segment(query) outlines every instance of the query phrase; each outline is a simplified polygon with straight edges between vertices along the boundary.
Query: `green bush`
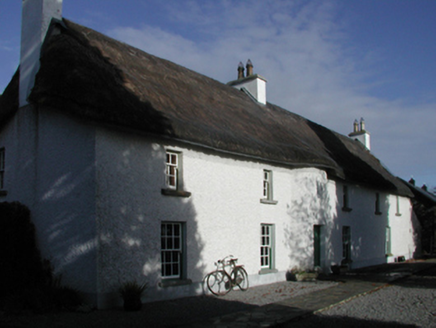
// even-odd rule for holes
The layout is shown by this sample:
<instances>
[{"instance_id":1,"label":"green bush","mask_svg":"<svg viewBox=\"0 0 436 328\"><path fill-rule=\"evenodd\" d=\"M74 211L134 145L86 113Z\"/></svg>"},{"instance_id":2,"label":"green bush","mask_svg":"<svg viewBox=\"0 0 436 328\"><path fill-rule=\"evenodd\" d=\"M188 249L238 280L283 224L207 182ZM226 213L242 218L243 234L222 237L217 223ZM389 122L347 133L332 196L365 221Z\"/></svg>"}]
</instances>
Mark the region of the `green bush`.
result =
<instances>
[{"instance_id":1,"label":"green bush","mask_svg":"<svg viewBox=\"0 0 436 328\"><path fill-rule=\"evenodd\" d=\"M3 201L0 205L0 266L5 274L4 279L0 279L0 293L7 293L19 289L25 289L34 287L41 283L44 279L44 272L41 257L36 244L35 228L30 219L30 212L27 207L17 202L8 203Z\"/></svg>"},{"instance_id":2,"label":"green bush","mask_svg":"<svg viewBox=\"0 0 436 328\"><path fill-rule=\"evenodd\" d=\"M0 307L6 310L34 310L40 312L57 309L70 309L81 304L80 294L76 290L61 285L61 277L55 277L51 263L41 257L36 241L35 227L31 221L30 212L27 207L17 202L0 202L0 267L2 271L2 279L0 279Z\"/></svg>"}]
</instances>

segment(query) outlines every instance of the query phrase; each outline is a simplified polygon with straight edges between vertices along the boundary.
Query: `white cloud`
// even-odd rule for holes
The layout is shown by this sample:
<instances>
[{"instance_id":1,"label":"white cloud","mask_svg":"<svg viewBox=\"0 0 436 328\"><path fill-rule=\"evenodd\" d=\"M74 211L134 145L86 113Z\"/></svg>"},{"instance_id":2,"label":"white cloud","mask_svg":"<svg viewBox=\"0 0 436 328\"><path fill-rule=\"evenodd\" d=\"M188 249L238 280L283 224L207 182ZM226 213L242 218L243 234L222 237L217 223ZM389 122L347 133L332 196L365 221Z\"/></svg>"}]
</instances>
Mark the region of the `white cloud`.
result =
<instances>
[{"instance_id":1,"label":"white cloud","mask_svg":"<svg viewBox=\"0 0 436 328\"><path fill-rule=\"evenodd\" d=\"M436 139L434 124L434 109L436 104L422 105L415 104L407 105L401 99L388 101L371 95L370 90L376 86L381 88L391 77L371 82L371 77L376 76L381 65L390 58L383 58L383 49L371 50L362 54L355 51L350 41L351 36L347 35L346 22L337 17L338 9L335 2L301 1L292 2L286 1L226 1L201 3L184 1L167 3L165 9L171 27L142 25L139 29L127 26L112 29L108 34L157 56L165 58L223 82L227 82L236 78L238 62L251 58L256 72L267 78L268 100L274 103L344 134L351 132L353 120L364 117L372 137L373 150L394 172L406 178L416 170L431 172L432 168L428 163L436 163L436 155L433 149Z\"/></svg>"}]
</instances>

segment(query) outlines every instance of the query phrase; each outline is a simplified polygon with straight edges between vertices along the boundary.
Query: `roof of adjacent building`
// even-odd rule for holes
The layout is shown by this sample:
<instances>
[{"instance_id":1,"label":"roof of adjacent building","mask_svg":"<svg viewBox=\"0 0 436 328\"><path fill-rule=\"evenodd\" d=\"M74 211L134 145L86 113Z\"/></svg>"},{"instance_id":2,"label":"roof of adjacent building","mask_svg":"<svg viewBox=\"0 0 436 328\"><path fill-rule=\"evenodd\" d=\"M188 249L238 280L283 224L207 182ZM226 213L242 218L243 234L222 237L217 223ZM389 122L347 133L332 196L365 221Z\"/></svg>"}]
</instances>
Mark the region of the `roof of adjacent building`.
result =
<instances>
[{"instance_id":1,"label":"roof of adjacent building","mask_svg":"<svg viewBox=\"0 0 436 328\"><path fill-rule=\"evenodd\" d=\"M316 167L326 170L331 178L336 178L406 196L412 196L411 192L399 179L394 176L359 142L344 136L271 103L264 105L255 102L246 93L174 63L154 56L85 27L65 19L53 25L60 33L49 33L41 50L40 69L28 101L33 105L47 107L91 121L130 128L155 135L171 138L224 152L253 158L292 167ZM18 110L18 70L0 100L0 124L8 120Z\"/></svg>"}]
</instances>

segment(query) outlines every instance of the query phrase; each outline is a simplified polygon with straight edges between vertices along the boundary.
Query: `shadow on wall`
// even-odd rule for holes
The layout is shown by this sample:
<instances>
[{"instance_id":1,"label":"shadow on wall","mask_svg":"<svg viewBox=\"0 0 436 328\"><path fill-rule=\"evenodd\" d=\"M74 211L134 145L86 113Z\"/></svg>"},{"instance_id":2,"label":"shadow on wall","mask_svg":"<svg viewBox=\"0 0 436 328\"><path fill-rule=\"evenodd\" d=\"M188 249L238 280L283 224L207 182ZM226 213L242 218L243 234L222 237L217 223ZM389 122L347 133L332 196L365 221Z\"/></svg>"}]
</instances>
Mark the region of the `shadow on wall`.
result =
<instances>
[{"instance_id":1,"label":"shadow on wall","mask_svg":"<svg viewBox=\"0 0 436 328\"><path fill-rule=\"evenodd\" d=\"M389 226L389 215L390 207L388 194L384 193L378 193L374 191L354 186L355 194L350 196L355 199L356 204L351 212L343 214L341 218L341 225L350 227L351 243L351 257L352 263L351 268L355 268L385 263L388 262L388 255L391 251L391 229Z\"/></svg>"},{"instance_id":2,"label":"shadow on wall","mask_svg":"<svg viewBox=\"0 0 436 328\"><path fill-rule=\"evenodd\" d=\"M152 143L136 137L126 140L121 135L115 140L110 140L111 136L106 134L105 143L109 141L110 149L118 148L118 153L115 158L119 159L114 166L113 153L105 151L102 157L103 164L99 169L105 178L98 182L100 187L98 205L100 211L98 229L100 234L99 267L99 291L103 293L113 293L121 283L131 280L147 281L149 287L145 294L147 300L156 300L193 295L203 277L204 267L202 259L203 243L198 232L197 215L191 197L185 197L162 195L162 188L165 188L165 149L159 143ZM110 178L115 171L117 176L117 182ZM121 147L112 146L120 143ZM185 189L182 182L180 188ZM163 249L167 250L164 255Z\"/></svg>"},{"instance_id":3,"label":"shadow on wall","mask_svg":"<svg viewBox=\"0 0 436 328\"><path fill-rule=\"evenodd\" d=\"M357 189L350 195L351 199L355 198L351 204L352 210L342 211L342 189L340 184L336 183L336 199L332 199L327 189L327 182L308 176L298 178L295 183L300 193L297 199L292 200L288 205L289 222L284 228L285 240L285 246L289 252L289 268L296 266L302 268L312 268L319 265L325 272L330 272L330 265L339 264L348 257L351 261L351 268L386 263L388 259L386 255L391 253L392 229L389 225L389 200L387 194L377 194L361 188ZM318 227L320 234L318 242L315 231Z\"/></svg>"},{"instance_id":4,"label":"shadow on wall","mask_svg":"<svg viewBox=\"0 0 436 328\"><path fill-rule=\"evenodd\" d=\"M147 281L150 289L162 293L165 288L157 287L161 281L161 222L181 222L184 230L182 247L180 251L182 266L180 278L201 281L204 272L201 257L203 243L197 233L196 212L190 198L163 196L160 191L164 184L165 152L162 146L156 146L149 138L130 132L89 125L89 120L124 126L133 126L146 133L173 135L172 123L154 108L151 103L142 100L130 90L125 75L103 56L98 48L94 47L82 36L65 29L61 34L54 36L45 45L35 87L30 98L31 102L40 106L42 115L39 121L41 131L37 146L38 193L35 209L40 242L45 254L51 256L56 272L62 274L64 282L86 293L96 301L96 294L111 294L114 299L120 298L116 291L122 283L130 280ZM60 108L72 115L67 117L45 109L43 107ZM55 120L43 120L53 114L62 124ZM65 80L65 70L72 71ZM93 81L93 87L89 88L89 81ZM56 166L51 162L56 157Z\"/></svg>"},{"instance_id":5,"label":"shadow on wall","mask_svg":"<svg viewBox=\"0 0 436 328\"><path fill-rule=\"evenodd\" d=\"M62 274L65 283L77 288L86 293L95 301L96 293L102 294L105 300L98 300L100 307L119 304L118 288L124 283L130 281L147 282L148 286L144 300L153 300L192 295L199 284L188 284L191 282L201 282L204 274L204 267L202 259L203 242L197 231L196 212L191 198L165 196L161 194L165 179L165 149L147 138L101 130L97 148L98 163L96 167L83 167L82 172L78 172L78 167L71 168L71 172L55 179L43 196L41 203L50 217L43 229L42 237L52 257L56 272ZM183 229L180 235L180 247L169 245L176 248L172 256L180 256L178 260L174 257L167 261L181 263L180 270L168 275L173 283L184 282L182 287L164 287L161 268L161 233L162 223L175 223ZM96 173L97 181L92 178Z\"/></svg>"},{"instance_id":6,"label":"shadow on wall","mask_svg":"<svg viewBox=\"0 0 436 328\"><path fill-rule=\"evenodd\" d=\"M302 268L313 268L315 264L314 245L314 225L321 225L321 256L320 263L323 268L323 262L328 265L327 261L335 256L335 249L331 238L325 238L325 236L330 236L333 230L337 230L336 213L334 208L332 208L331 201L327 190L326 181L320 181L312 177L304 177L296 179L295 185L299 188L301 194L298 199L291 201L287 206L287 212L289 216L288 224L284 227L285 246L289 252L290 268L296 266Z\"/></svg>"}]
</instances>

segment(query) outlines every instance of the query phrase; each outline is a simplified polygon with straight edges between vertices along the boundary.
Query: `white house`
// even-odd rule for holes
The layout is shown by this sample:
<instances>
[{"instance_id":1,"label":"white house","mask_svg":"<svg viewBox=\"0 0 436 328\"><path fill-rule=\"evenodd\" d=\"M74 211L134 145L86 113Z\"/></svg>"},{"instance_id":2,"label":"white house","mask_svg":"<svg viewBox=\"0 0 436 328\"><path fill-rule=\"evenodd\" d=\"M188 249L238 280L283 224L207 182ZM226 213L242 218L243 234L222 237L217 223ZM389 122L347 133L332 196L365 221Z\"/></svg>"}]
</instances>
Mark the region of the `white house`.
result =
<instances>
[{"instance_id":1,"label":"white house","mask_svg":"<svg viewBox=\"0 0 436 328\"><path fill-rule=\"evenodd\" d=\"M412 258L417 250L416 224L412 217L411 192L400 180L390 174L361 142L339 134L267 101L266 79L253 73L250 61L246 77L241 66L238 80L226 85L168 61L158 58L61 17L62 2L57 0L24 0L21 65L0 99L0 201L19 201L30 207L42 255L50 260L65 283L79 289L101 308L120 303L117 290L121 283L130 280L147 281L149 285L144 302L199 294L203 292L203 278L213 269L215 261L232 253L247 270L251 286L285 280L287 271L295 266L310 267L318 266L328 273L331 265L346 261L354 268L393 261L399 257Z\"/></svg>"}]
</instances>

